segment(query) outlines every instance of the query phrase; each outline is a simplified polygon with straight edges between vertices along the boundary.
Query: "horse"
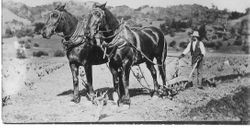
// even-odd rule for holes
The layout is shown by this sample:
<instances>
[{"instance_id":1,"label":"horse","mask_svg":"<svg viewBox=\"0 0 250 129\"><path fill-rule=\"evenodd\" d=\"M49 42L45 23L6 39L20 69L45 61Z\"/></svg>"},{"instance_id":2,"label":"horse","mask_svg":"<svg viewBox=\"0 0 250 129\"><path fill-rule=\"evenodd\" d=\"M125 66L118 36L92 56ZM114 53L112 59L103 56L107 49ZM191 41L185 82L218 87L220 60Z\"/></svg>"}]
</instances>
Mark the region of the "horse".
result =
<instances>
[{"instance_id":1,"label":"horse","mask_svg":"<svg viewBox=\"0 0 250 129\"><path fill-rule=\"evenodd\" d=\"M110 70L113 76L113 83L115 90L118 94L119 97L118 104L126 105L130 105L130 99L128 87L129 87L129 74L132 66L141 64L145 62L147 67L149 70L153 79L154 86L153 97L159 97L159 89L160 87L157 80L157 73L154 64L153 59L156 59L161 78L164 86L166 85L165 61L167 54L167 43L161 30L155 27L145 27L137 29L133 29L129 28L126 24L120 23L110 11L105 7L107 3L99 5L95 4L94 3L93 7L88 16L85 31L85 35L93 39L99 39L99 45L103 46L107 46L106 52L108 56L109 60L109 64Z\"/></svg>"},{"instance_id":2,"label":"horse","mask_svg":"<svg viewBox=\"0 0 250 129\"><path fill-rule=\"evenodd\" d=\"M46 23L44 28L42 30L42 34L43 38L47 38L48 39L53 35L57 34L63 37L64 38L63 45L66 51L66 54L69 61L69 65L72 73L73 81L73 98L71 101L78 103L80 102L79 87L78 81L79 67L83 66L85 71L87 84L86 82L85 87L89 96L94 96L94 92L92 84L92 65L98 65L106 63L108 61L107 58L102 58L103 52L101 48L99 46L93 45L93 41L89 40L84 37L84 31L83 31L85 23L81 21L77 21L79 20L74 16L65 10L65 5L67 4L64 4L64 5L56 7L54 10L49 13L49 16Z\"/></svg>"}]
</instances>

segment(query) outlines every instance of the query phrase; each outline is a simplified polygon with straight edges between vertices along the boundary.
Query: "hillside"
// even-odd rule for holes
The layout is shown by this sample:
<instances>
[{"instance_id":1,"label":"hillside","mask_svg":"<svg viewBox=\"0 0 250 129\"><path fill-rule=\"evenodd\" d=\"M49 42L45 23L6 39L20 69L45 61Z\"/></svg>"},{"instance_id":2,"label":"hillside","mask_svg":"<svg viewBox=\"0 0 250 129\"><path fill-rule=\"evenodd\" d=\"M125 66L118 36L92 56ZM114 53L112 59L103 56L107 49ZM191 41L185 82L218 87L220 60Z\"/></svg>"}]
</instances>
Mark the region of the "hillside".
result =
<instances>
[{"instance_id":1,"label":"hillside","mask_svg":"<svg viewBox=\"0 0 250 129\"><path fill-rule=\"evenodd\" d=\"M196 4L188 5L187 4L183 5L170 6L165 8L161 7L152 7L148 5L142 6L136 9L133 9L125 5L118 6L112 7L107 4L107 8L119 19L123 18L125 20L129 22L129 25L136 27L147 26L155 26L161 29L167 37L172 37L168 38L176 42L177 42L176 46L178 50L181 48L179 44L188 38L188 34L190 29L198 29L202 25L206 25L206 35L209 41L207 43L208 46L212 46L212 49L220 49L222 46L224 51L233 44L239 47L236 49L241 49L246 46L249 42L247 36L249 34L248 29L248 25L249 15L246 15L246 13L232 12L225 10L219 10L216 6L212 6L212 8L210 8ZM17 3L9 1L7 2L3 2L4 11L8 11L2 16L12 19L22 19L21 22L26 22L28 21L32 23L43 22L45 21L45 16L48 12L52 10L59 4L62 2L54 2L50 4L46 5L42 5L34 7L30 7L20 2ZM71 1L67 3L66 8L69 12L78 17L79 19L88 14L94 2L79 2ZM234 50L235 48L233 45L232 47ZM10 13L10 15L5 15Z\"/></svg>"},{"instance_id":2,"label":"hillside","mask_svg":"<svg viewBox=\"0 0 250 129\"><path fill-rule=\"evenodd\" d=\"M137 9L133 9L125 5L113 7L108 6L112 12L113 13L117 16L128 16L128 15L132 17L145 17L153 19L164 19L167 17L171 19L174 18L180 19L185 18L193 18L195 14L196 15L200 17L202 16L206 16L210 9L200 5L195 4L191 5L181 5L173 6L165 8L161 7L151 7L147 5L145 6L140 7ZM9 2L3 2L3 7L5 7L19 16L23 18L25 18L33 22L38 19L42 18L42 15L49 10L52 10L57 5L61 3L59 2L54 2L51 4L47 5L43 5L34 7L30 7L26 5L25 4L8 1ZM94 2L77 2L72 1L68 2L66 7L69 11L70 12L77 16L86 15L92 6Z\"/></svg>"},{"instance_id":3,"label":"hillside","mask_svg":"<svg viewBox=\"0 0 250 129\"><path fill-rule=\"evenodd\" d=\"M14 20L16 20L25 24L29 24L32 23L28 20L24 18L20 17L9 10L5 8L2 8L2 15L3 13L2 17L2 21L3 23L10 22Z\"/></svg>"}]
</instances>

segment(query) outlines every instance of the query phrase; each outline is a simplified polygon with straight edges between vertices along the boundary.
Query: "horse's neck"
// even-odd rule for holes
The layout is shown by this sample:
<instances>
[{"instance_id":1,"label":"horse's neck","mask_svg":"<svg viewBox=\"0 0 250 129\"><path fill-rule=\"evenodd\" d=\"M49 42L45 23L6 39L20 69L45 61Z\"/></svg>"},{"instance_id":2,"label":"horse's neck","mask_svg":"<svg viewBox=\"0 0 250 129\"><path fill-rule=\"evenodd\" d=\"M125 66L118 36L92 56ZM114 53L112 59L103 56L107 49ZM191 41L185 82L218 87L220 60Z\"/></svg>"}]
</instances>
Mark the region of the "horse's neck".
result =
<instances>
[{"instance_id":1,"label":"horse's neck","mask_svg":"<svg viewBox=\"0 0 250 129\"><path fill-rule=\"evenodd\" d=\"M79 21L75 18L67 18L66 21L65 25L63 26L64 30L63 28L63 33L65 37L65 39L69 39L74 33L77 28L78 23ZM74 19L76 20L71 20Z\"/></svg>"},{"instance_id":2,"label":"horse's neck","mask_svg":"<svg viewBox=\"0 0 250 129\"><path fill-rule=\"evenodd\" d=\"M103 29L105 29L102 31L107 31L107 32L103 34L105 38L106 37L109 37L115 34L119 28L119 23L115 16L112 14L111 13L111 12L107 10L106 15L107 13L106 17L107 15L107 19L106 21L107 23ZM112 38L110 38L105 40L106 42L110 42L112 41L114 37Z\"/></svg>"}]
</instances>

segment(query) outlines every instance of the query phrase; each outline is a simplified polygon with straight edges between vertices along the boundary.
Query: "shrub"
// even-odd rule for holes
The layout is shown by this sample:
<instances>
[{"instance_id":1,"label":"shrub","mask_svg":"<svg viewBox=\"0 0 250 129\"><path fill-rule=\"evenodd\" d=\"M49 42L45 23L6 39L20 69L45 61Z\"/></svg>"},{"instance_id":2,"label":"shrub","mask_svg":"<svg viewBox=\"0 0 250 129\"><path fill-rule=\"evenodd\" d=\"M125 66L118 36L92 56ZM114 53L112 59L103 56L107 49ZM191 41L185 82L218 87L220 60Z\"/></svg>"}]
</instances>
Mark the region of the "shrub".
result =
<instances>
[{"instance_id":1,"label":"shrub","mask_svg":"<svg viewBox=\"0 0 250 129\"><path fill-rule=\"evenodd\" d=\"M184 49L187 47L188 43L186 42L180 42L179 47L183 48Z\"/></svg>"},{"instance_id":2,"label":"shrub","mask_svg":"<svg viewBox=\"0 0 250 129\"><path fill-rule=\"evenodd\" d=\"M176 45L176 41L173 40L173 41L169 43L170 48L171 47L174 47Z\"/></svg>"},{"instance_id":3,"label":"shrub","mask_svg":"<svg viewBox=\"0 0 250 129\"><path fill-rule=\"evenodd\" d=\"M64 57L65 56L65 52L62 50L56 50L54 54L54 57Z\"/></svg>"},{"instance_id":4,"label":"shrub","mask_svg":"<svg viewBox=\"0 0 250 129\"><path fill-rule=\"evenodd\" d=\"M36 23L32 26L35 26L34 32L38 34L42 34L41 33L42 28L46 25L43 23L39 22L37 23Z\"/></svg>"},{"instance_id":5,"label":"shrub","mask_svg":"<svg viewBox=\"0 0 250 129\"><path fill-rule=\"evenodd\" d=\"M212 37L212 40L216 40L217 38L216 34L215 36L214 34Z\"/></svg>"},{"instance_id":6,"label":"shrub","mask_svg":"<svg viewBox=\"0 0 250 129\"><path fill-rule=\"evenodd\" d=\"M43 51L39 51L37 52L33 52L33 56L35 57L48 56L48 52Z\"/></svg>"},{"instance_id":7,"label":"shrub","mask_svg":"<svg viewBox=\"0 0 250 129\"><path fill-rule=\"evenodd\" d=\"M223 45L221 41L218 41L216 44L215 49L218 49L216 50L221 49L219 48Z\"/></svg>"},{"instance_id":8,"label":"shrub","mask_svg":"<svg viewBox=\"0 0 250 129\"><path fill-rule=\"evenodd\" d=\"M16 52L16 57L20 59L22 59L26 58L25 51L21 49L17 49Z\"/></svg>"},{"instance_id":9,"label":"shrub","mask_svg":"<svg viewBox=\"0 0 250 129\"><path fill-rule=\"evenodd\" d=\"M24 46L26 49L30 49L31 48L31 44L28 42L26 42Z\"/></svg>"},{"instance_id":10,"label":"shrub","mask_svg":"<svg viewBox=\"0 0 250 129\"><path fill-rule=\"evenodd\" d=\"M27 36L32 37L34 37L32 29L22 28L21 30L17 30L16 32L16 36L19 38Z\"/></svg>"},{"instance_id":11,"label":"shrub","mask_svg":"<svg viewBox=\"0 0 250 129\"><path fill-rule=\"evenodd\" d=\"M13 36L13 33L10 28L7 28L5 31L5 37L8 38Z\"/></svg>"},{"instance_id":12,"label":"shrub","mask_svg":"<svg viewBox=\"0 0 250 129\"><path fill-rule=\"evenodd\" d=\"M249 54L250 52L249 46L247 45L248 46L243 46L242 49L245 53L245 54Z\"/></svg>"},{"instance_id":13,"label":"shrub","mask_svg":"<svg viewBox=\"0 0 250 129\"><path fill-rule=\"evenodd\" d=\"M211 43L207 43L203 44L206 46L204 47L210 48L214 48L216 46L214 42L209 42Z\"/></svg>"},{"instance_id":14,"label":"shrub","mask_svg":"<svg viewBox=\"0 0 250 129\"><path fill-rule=\"evenodd\" d=\"M160 28L161 30L164 34L168 34L168 31L165 24L160 24Z\"/></svg>"},{"instance_id":15,"label":"shrub","mask_svg":"<svg viewBox=\"0 0 250 129\"><path fill-rule=\"evenodd\" d=\"M124 18L122 19L126 21L132 18L131 17L130 15L127 15L123 16L119 16L116 18L120 19Z\"/></svg>"},{"instance_id":16,"label":"shrub","mask_svg":"<svg viewBox=\"0 0 250 129\"><path fill-rule=\"evenodd\" d=\"M240 36L238 36L234 42L234 45L241 46L242 44L242 40Z\"/></svg>"},{"instance_id":17,"label":"shrub","mask_svg":"<svg viewBox=\"0 0 250 129\"><path fill-rule=\"evenodd\" d=\"M39 47L39 44L38 43L34 43L33 46L35 47Z\"/></svg>"},{"instance_id":18,"label":"shrub","mask_svg":"<svg viewBox=\"0 0 250 129\"><path fill-rule=\"evenodd\" d=\"M170 29L169 34L172 38L173 37L175 36L175 30L174 29Z\"/></svg>"}]
</instances>

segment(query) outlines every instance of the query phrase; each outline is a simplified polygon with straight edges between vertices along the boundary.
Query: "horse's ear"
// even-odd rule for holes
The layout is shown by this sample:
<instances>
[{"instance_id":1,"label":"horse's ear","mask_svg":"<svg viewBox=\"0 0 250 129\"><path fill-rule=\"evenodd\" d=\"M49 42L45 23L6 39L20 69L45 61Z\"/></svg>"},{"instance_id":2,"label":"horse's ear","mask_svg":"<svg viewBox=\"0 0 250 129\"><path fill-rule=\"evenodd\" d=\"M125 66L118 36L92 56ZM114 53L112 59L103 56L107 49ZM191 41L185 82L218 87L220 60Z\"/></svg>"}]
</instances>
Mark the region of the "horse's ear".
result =
<instances>
[{"instance_id":1,"label":"horse's ear","mask_svg":"<svg viewBox=\"0 0 250 129\"><path fill-rule=\"evenodd\" d=\"M124 23L124 19L122 18L121 17L120 24L123 24Z\"/></svg>"},{"instance_id":2,"label":"horse's ear","mask_svg":"<svg viewBox=\"0 0 250 129\"><path fill-rule=\"evenodd\" d=\"M100 5L99 8L104 9L106 6L107 2L105 2L105 3Z\"/></svg>"},{"instance_id":3,"label":"horse's ear","mask_svg":"<svg viewBox=\"0 0 250 129\"><path fill-rule=\"evenodd\" d=\"M92 6L92 8L96 8L97 6L95 2Z\"/></svg>"},{"instance_id":4,"label":"horse's ear","mask_svg":"<svg viewBox=\"0 0 250 129\"><path fill-rule=\"evenodd\" d=\"M65 3L61 6L59 5L56 9L60 11L65 10L66 3Z\"/></svg>"}]
</instances>

